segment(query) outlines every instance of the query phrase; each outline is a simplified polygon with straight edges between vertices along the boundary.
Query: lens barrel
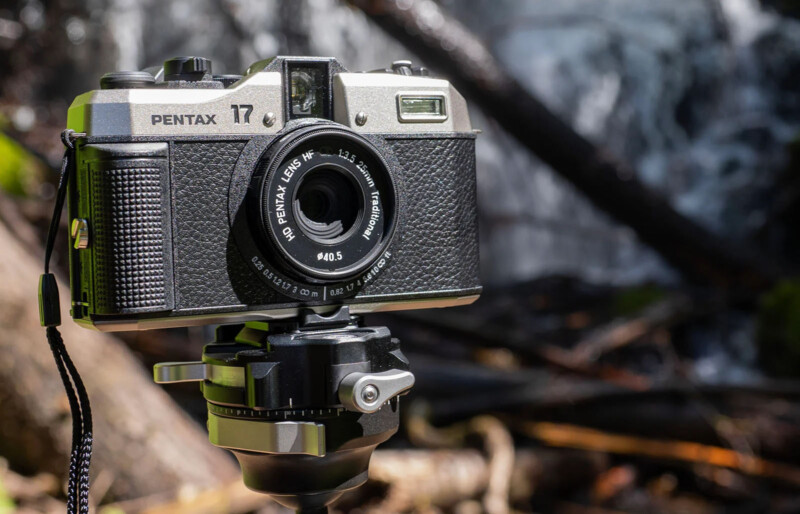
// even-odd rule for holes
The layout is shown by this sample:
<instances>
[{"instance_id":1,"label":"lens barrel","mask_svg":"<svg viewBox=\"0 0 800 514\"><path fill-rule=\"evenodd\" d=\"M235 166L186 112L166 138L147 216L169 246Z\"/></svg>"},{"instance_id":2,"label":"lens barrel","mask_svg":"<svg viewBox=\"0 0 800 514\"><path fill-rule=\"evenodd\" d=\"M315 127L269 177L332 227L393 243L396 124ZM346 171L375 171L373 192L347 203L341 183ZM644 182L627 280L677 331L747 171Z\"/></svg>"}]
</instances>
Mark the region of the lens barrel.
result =
<instances>
[{"instance_id":1,"label":"lens barrel","mask_svg":"<svg viewBox=\"0 0 800 514\"><path fill-rule=\"evenodd\" d=\"M371 143L346 129L330 127L314 127L297 130L288 134L267 150L260 160L251 182L251 224L265 248L264 255L276 255L287 274L315 283L341 281L355 277L369 269L389 243L394 232L396 209L396 192L388 165Z\"/></svg>"}]
</instances>

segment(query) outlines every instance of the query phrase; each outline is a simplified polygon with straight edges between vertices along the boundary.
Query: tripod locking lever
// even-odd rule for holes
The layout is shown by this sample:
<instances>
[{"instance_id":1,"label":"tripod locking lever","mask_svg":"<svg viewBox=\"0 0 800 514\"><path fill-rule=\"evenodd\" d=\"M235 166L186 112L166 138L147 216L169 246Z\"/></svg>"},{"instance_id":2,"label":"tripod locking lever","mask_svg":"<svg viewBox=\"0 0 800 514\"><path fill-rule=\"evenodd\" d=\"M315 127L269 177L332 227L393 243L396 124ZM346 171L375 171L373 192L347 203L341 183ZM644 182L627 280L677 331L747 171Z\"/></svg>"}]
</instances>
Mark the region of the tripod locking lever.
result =
<instances>
[{"instance_id":1,"label":"tripod locking lever","mask_svg":"<svg viewBox=\"0 0 800 514\"><path fill-rule=\"evenodd\" d=\"M207 376L206 364L200 361L194 362L171 362L159 363L154 366L154 381L160 384L199 381L205 380Z\"/></svg>"},{"instance_id":2,"label":"tripod locking lever","mask_svg":"<svg viewBox=\"0 0 800 514\"><path fill-rule=\"evenodd\" d=\"M381 406L394 397L410 389L415 384L415 377L410 371L394 370L377 373L363 373L355 372L345 376L339 384L338 393L339 400L347 410L368 413L373 413L379 410Z\"/></svg>"}]
</instances>

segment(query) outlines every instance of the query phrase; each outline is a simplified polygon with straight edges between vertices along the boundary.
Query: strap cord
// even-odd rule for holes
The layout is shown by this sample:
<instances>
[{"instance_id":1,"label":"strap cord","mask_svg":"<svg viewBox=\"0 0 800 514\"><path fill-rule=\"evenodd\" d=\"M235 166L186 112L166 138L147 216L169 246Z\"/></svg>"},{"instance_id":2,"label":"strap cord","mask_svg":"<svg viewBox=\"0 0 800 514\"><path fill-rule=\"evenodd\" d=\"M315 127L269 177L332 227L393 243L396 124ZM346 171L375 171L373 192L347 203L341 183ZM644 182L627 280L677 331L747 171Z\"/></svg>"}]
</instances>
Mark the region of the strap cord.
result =
<instances>
[{"instance_id":1,"label":"strap cord","mask_svg":"<svg viewBox=\"0 0 800 514\"><path fill-rule=\"evenodd\" d=\"M72 436L67 497L67 514L89 514L89 473L93 441L92 436L92 416L88 395L79 373L68 353L60 333L56 327L60 324L60 309L57 282L54 274L50 273L49 265L55 243L70 176L74 171L74 143L77 138L86 136L68 129L61 133L62 141L66 148L62 162L60 177L53 214L49 228L45 250L44 273L40 278L39 293L40 323L46 328L47 339L68 398L72 419Z\"/></svg>"}]
</instances>

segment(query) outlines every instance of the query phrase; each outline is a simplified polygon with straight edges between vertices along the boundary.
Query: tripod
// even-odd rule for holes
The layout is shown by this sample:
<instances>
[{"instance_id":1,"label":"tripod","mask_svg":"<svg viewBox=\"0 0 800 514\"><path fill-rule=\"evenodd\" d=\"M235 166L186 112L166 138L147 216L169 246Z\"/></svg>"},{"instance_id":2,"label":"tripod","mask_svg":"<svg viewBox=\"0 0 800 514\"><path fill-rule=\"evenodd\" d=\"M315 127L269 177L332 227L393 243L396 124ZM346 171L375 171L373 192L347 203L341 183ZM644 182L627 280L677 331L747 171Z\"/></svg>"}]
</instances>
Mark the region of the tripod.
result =
<instances>
[{"instance_id":1,"label":"tripod","mask_svg":"<svg viewBox=\"0 0 800 514\"><path fill-rule=\"evenodd\" d=\"M408 362L399 349L399 340L393 339L386 327L364 327L360 317L351 315L345 305L328 317L308 311L289 321L257 322L218 327L215 341L205 346L201 362L159 363L154 368L155 381L159 383L198 381L207 404L209 438L211 443L232 451L241 465L244 481L249 488L271 495L276 501L301 513L321 513L344 492L366 482L372 451L396 432L399 424L399 395L413 386L415 377L408 371Z\"/></svg>"}]
</instances>

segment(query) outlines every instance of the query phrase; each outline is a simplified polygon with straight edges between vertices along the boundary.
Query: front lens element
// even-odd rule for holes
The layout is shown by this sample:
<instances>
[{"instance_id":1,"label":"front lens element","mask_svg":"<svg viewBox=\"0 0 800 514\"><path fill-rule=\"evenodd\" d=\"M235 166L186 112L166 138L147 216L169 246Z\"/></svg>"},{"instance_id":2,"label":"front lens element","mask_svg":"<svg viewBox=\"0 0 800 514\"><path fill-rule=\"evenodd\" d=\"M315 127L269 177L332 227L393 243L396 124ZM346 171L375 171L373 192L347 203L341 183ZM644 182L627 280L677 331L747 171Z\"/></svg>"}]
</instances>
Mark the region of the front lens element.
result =
<instances>
[{"instance_id":1,"label":"front lens element","mask_svg":"<svg viewBox=\"0 0 800 514\"><path fill-rule=\"evenodd\" d=\"M309 172L298 186L294 207L296 219L301 230L310 238L324 244L330 244L349 231L363 212L363 201L353 181L343 172L334 168L323 168Z\"/></svg>"}]
</instances>

